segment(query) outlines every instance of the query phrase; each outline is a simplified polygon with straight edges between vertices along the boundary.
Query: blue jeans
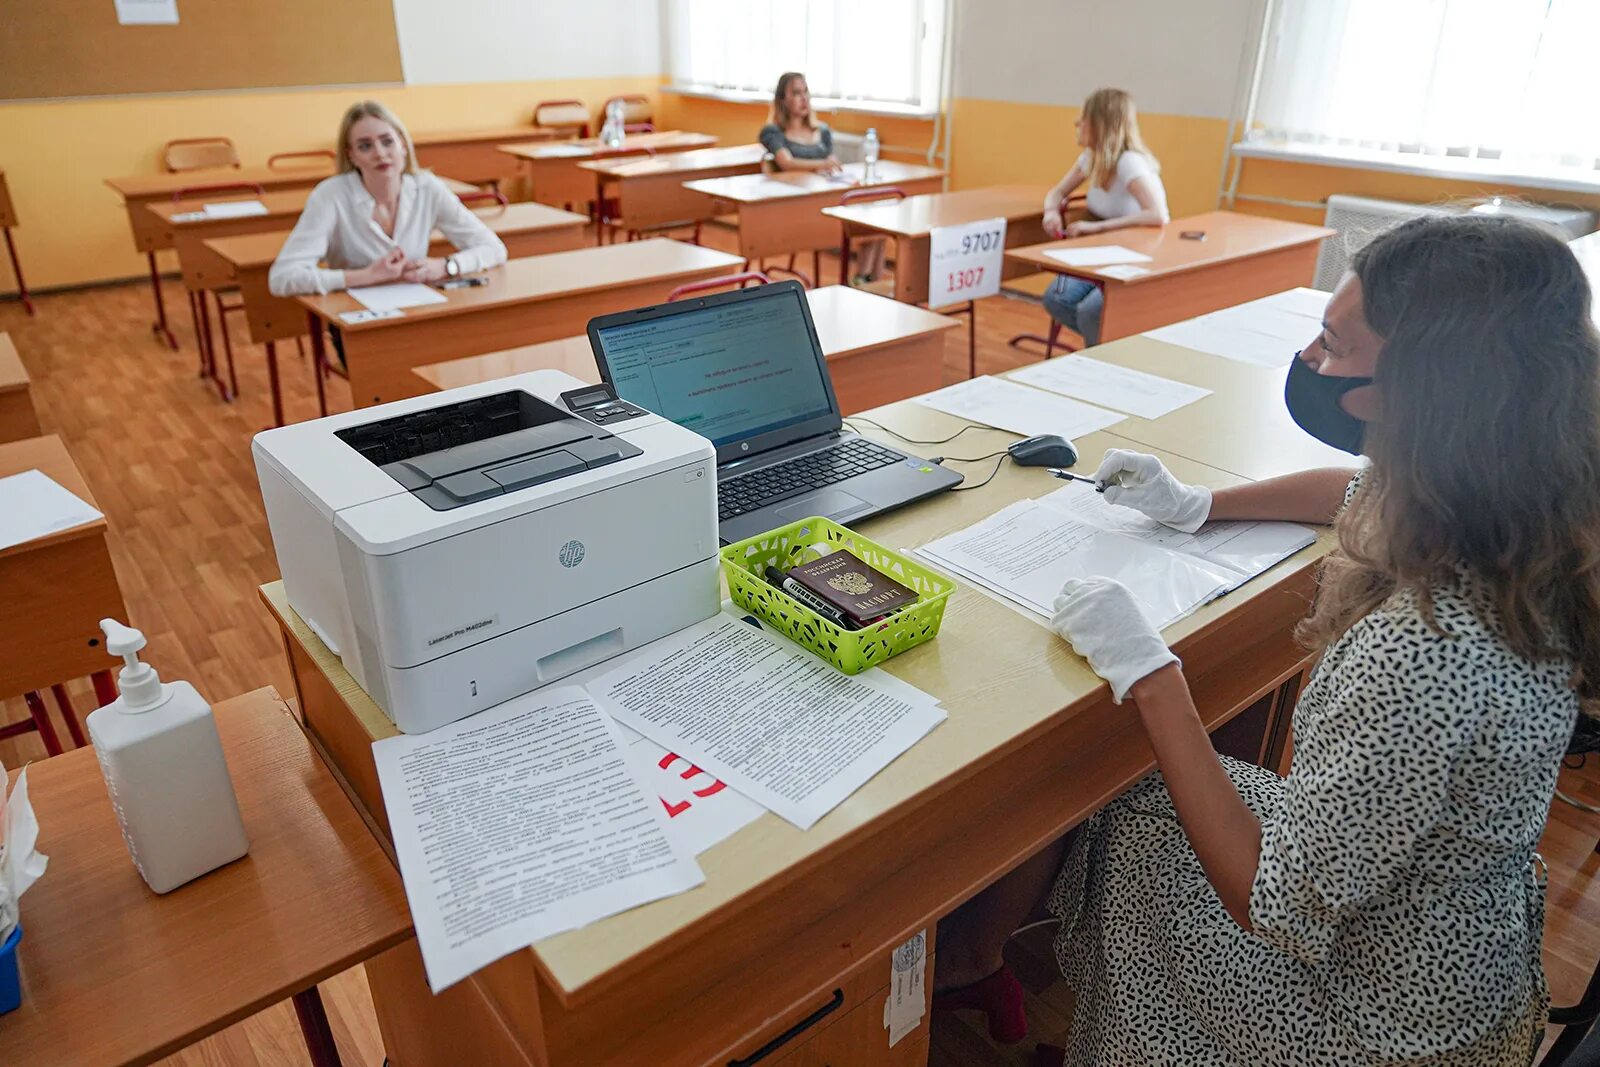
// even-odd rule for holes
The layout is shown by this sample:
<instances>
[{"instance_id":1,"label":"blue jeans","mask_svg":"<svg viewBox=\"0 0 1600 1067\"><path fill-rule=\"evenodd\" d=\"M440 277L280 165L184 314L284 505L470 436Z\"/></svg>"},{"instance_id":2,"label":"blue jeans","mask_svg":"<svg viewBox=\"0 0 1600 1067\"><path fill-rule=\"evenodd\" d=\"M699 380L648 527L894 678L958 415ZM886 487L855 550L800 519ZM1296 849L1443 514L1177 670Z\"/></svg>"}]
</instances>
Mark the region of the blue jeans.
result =
<instances>
[{"instance_id":1,"label":"blue jeans","mask_svg":"<svg viewBox=\"0 0 1600 1067\"><path fill-rule=\"evenodd\" d=\"M1054 320L1079 333L1087 346L1098 345L1103 304L1103 293L1094 283L1062 274L1057 276L1043 296L1043 304Z\"/></svg>"}]
</instances>

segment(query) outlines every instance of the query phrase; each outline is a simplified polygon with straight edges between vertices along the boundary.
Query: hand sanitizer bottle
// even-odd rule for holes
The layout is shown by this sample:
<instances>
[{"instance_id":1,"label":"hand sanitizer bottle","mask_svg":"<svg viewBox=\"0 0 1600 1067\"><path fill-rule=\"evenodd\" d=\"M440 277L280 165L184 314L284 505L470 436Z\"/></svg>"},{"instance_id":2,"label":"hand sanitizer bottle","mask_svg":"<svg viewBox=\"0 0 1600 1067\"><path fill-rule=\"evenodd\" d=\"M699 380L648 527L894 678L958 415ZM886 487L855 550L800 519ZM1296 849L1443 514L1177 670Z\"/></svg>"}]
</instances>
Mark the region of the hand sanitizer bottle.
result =
<instances>
[{"instance_id":1,"label":"hand sanitizer bottle","mask_svg":"<svg viewBox=\"0 0 1600 1067\"><path fill-rule=\"evenodd\" d=\"M162 683L156 671L137 658L146 643L143 633L108 618L100 621L109 653L125 657L118 679L120 698L88 715L87 726L125 841L136 868L153 891L162 894L246 854L248 842L211 709L189 682Z\"/></svg>"}]
</instances>

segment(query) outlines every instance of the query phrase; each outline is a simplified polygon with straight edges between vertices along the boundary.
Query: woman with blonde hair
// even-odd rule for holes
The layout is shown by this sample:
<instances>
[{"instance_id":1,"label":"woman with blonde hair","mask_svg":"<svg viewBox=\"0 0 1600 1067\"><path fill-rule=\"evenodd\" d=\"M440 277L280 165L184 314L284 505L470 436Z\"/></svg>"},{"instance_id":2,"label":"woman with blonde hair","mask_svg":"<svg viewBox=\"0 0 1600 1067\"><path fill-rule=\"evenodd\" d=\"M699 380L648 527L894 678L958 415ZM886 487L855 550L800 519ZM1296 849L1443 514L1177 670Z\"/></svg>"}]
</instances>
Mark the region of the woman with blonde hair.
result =
<instances>
[{"instance_id":1,"label":"woman with blonde hair","mask_svg":"<svg viewBox=\"0 0 1600 1067\"><path fill-rule=\"evenodd\" d=\"M1550 999L1541 966L1544 869L1535 852L1576 716L1600 707L1600 342L1590 318L1590 288L1575 257L1555 235L1502 215L1412 219L1360 250L1327 306L1322 332L1293 365L1285 395L1298 422L1369 456L1366 470L1315 470L1217 491L1180 483L1155 456L1112 450L1096 472L1110 501L1187 532L1214 518L1333 522L1339 542L1322 567L1316 604L1297 632L1320 659L1293 715L1293 760L1288 778L1214 754L1179 664L1125 587L1105 579L1069 582L1057 599L1053 626L1110 685L1114 701L1131 696L1160 768L1078 828L1067 847L1048 848L940 925L937 984L990 1011L1020 1003L999 961L1004 939L1054 880L1047 906L1061 921L1055 952L1078 997L1065 1057L1071 1063L1528 1065L1539 1043Z\"/></svg>"},{"instance_id":2,"label":"woman with blonde hair","mask_svg":"<svg viewBox=\"0 0 1600 1067\"><path fill-rule=\"evenodd\" d=\"M1084 149L1066 175L1045 196L1043 225L1051 237L1087 235L1130 226L1163 226L1170 218L1157 162L1141 140L1134 103L1127 91L1103 87L1089 94L1076 121L1077 143ZM1059 275L1044 295L1043 304L1055 320L1080 334L1089 346L1098 344L1103 295L1093 282ZM1063 224L1063 208L1066 198L1087 180L1087 209L1092 218Z\"/></svg>"},{"instance_id":3,"label":"woman with blonde hair","mask_svg":"<svg viewBox=\"0 0 1600 1067\"><path fill-rule=\"evenodd\" d=\"M338 137L339 173L319 183L309 195L304 210L269 273L269 287L278 296L326 292L398 281L429 283L494 267L506 261L506 247L439 178L417 166L411 141L402 122L379 102L363 101L350 106L341 120ZM428 256L433 230L438 229L458 250L450 257Z\"/></svg>"}]
</instances>

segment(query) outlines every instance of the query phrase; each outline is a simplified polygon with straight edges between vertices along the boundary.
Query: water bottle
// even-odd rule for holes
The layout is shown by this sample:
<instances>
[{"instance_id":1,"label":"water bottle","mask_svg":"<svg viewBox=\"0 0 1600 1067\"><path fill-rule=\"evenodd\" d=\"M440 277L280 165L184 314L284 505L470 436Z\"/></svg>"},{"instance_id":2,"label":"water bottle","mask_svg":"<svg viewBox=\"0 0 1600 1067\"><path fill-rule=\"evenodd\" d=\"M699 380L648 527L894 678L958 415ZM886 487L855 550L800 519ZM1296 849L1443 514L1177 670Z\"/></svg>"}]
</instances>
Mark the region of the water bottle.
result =
<instances>
[{"instance_id":1,"label":"water bottle","mask_svg":"<svg viewBox=\"0 0 1600 1067\"><path fill-rule=\"evenodd\" d=\"M620 148L623 143L625 130L624 109L623 101L613 100L607 104L606 116L601 135L601 141L605 147L613 149Z\"/></svg>"},{"instance_id":2,"label":"water bottle","mask_svg":"<svg viewBox=\"0 0 1600 1067\"><path fill-rule=\"evenodd\" d=\"M862 142L863 180L870 183L876 180L877 166L880 150L880 144L876 128L868 128Z\"/></svg>"}]
</instances>

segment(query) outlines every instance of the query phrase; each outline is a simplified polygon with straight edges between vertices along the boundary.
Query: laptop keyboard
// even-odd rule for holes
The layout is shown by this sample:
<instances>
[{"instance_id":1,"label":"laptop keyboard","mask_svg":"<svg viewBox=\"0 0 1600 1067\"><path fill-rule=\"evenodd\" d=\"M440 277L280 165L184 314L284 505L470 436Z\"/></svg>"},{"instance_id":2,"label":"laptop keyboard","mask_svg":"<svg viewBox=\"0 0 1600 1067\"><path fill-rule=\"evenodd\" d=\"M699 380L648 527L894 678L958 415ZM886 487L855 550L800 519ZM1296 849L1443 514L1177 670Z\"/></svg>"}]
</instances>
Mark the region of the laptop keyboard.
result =
<instances>
[{"instance_id":1,"label":"laptop keyboard","mask_svg":"<svg viewBox=\"0 0 1600 1067\"><path fill-rule=\"evenodd\" d=\"M721 481L718 486L719 520L726 520L758 509L787 498L848 479L862 473L899 462L904 455L863 439L854 438L837 445Z\"/></svg>"}]
</instances>

